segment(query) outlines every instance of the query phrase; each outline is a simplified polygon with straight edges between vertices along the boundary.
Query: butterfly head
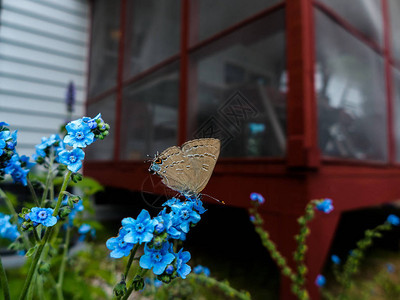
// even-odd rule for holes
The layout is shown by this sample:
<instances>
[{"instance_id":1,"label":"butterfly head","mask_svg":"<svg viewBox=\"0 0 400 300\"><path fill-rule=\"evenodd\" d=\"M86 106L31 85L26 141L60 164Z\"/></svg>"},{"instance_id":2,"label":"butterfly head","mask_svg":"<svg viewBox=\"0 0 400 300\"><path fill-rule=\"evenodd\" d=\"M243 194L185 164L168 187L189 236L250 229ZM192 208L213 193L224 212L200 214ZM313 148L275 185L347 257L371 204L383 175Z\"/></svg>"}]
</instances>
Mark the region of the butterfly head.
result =
<instances>
[{"instance_id":1,"label":"butterfly head","mask_svg":"<svg viewBox=\"0 0 400 300\"><path fill-rule=\"evenodd\" d=\"M149 168L150 169L148 169L151 174L154 174L160 171L161 169L162 159L159 157L155 157L152 162Z\"/></svg>"}]
</instances>

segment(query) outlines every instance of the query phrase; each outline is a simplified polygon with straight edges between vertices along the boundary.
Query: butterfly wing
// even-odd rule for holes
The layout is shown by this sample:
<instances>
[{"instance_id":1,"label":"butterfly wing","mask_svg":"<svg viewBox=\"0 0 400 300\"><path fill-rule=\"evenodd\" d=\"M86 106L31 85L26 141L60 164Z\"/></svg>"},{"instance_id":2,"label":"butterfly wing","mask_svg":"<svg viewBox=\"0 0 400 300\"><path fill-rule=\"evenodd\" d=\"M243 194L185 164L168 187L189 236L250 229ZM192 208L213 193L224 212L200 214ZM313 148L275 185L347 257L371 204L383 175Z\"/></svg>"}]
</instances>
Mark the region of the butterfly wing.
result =
<instances>
[{"instance_id":1,"label":"butterfly wing","mask_svg":"<svg viewBox=\"0 0 400 300\"><path fill-rule=\"evenodd\" d=\"M182 145L182 151L185 158L184 163L186 164L183 166L186 174L185 178L186 180L186 189L196 194L200 193L206 186L211 176L220 152L220 142L218 139L210 138L205 138L188 141Z\"/></svg>"},{"instance_id":2,"label":"butterfly wing","mask_svg":"<svg viewBox=\"0 0 400 300\"><path fill-rule=\"evenodd\" d=\"M162 177L162 181L165 185L173 190L180 192L186 189L187 174L184 171L184 167L186 164L186 159L183 154L182 150L178 146L174 146L168 148L158 155L155 160L159 157L163 163L159 164L160 168L156 173Z\"/></svg>"}]
</instances>

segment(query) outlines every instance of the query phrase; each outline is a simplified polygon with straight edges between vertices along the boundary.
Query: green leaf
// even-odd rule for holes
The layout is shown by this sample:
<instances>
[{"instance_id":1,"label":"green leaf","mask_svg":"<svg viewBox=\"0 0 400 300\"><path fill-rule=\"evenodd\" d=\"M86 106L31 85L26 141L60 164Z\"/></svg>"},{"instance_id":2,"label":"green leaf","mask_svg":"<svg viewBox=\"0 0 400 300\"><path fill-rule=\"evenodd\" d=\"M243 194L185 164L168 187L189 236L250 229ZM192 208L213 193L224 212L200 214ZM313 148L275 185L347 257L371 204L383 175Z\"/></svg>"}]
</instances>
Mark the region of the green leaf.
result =
<instances>
[{"instance_id":1,"label":"green leaf","mask_svg":"<svg viewBox=\"0 0 400 300\"><path fill-rule=\"evenodd\" d=\"M29 249L26 254L26 257L29 257L33 255L38 247L38 245L35 245L35 246Z\"/></svg>"}]
</instances>

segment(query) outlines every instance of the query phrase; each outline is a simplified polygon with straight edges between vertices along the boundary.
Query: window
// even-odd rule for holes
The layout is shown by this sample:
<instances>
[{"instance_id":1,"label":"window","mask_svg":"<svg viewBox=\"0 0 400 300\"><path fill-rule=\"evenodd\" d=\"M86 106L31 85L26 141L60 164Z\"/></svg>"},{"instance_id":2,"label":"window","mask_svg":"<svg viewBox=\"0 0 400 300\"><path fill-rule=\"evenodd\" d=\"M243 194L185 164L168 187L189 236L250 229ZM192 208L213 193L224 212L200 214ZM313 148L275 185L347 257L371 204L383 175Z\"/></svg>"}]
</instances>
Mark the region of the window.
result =
<instances>
[{"instance_id":1,"label":"window","mask_svg":"<svg viewBox=\"0 0 400 300\"><path fill-rule=\"evenodd\" d=\"M321 2L331 8L348 22L356 28L368 38L378 44L383 45L383 27L382 8L382 4L380 0L318 0Z\"/></svg>"},{"instance_id":2,"label":"window","mask_svg":"<svg viewBox=\"0 0 400 300\"><path fill-rule=\"evenodd\" d=\"M90 60L90 76L89 89L88 93L90 98L91 98L115 86L116 84L118 60L118 48L120 36L120 20L119 16L120 12L120 5L119 1L96 1L93 11L93 17Z\"/></svg>"},{"instance_id":3,"label":"window","mask_svg":"<svg viewBox=\"0 0 400 300\"><path fill-rule=\"evenodd\" d=\"M322 153L327 156L366 160L386 161L388 156L387 151L386 98L384 78L384 66L382 57L375 52L369 47L358 40L344 29L332 21L324 14L316 10L316 31L317 77L321 83L317 85L319 124L319 143Z\"/></svg>"},{"instance_id":4,"label":"window","mask_svg":"<svg viewBox=\"0 0 400 300\"><path fill-rule=\"evenodd\" d=\"M174 55L179 54L180 44L180 28L181 18L180 1L172 0L156 1L158 0L132 1L128 1L126 13L127 15L126 19L127 23L126 30L125 53L124 78L126 79L141 72Z\"/></svg>"},{"instance_id":5,"label":"window","mask_svg":"<svg viewBox=\"0 0 400 300\"><path fill-rule=\"evenodd\" d=\"M122 119L121 138L121 159L128 160L142 159L148 155L152 155L170 146L176 145L177 141L178 119L179 81L179 63L173 63L145 78L125 87L123 91Z\"/></svg>"},{"instance_id":6,"label":"window","mask_svg":"<svg viewBox=\"0 0 400 300\"><path fill-rule=\"evenodd\" d=\"M400 65L400 37L399 33L400 27L400 1L396 0L389 0L389 4L391 32L392 50L394 59L396 60L398 65Z\"/></svg>"},{"instance_id":7,"label":"window","mask_svg":"<svg viewBox=\"0 0 400 300\"><path fill-rule=\"evenodd\" d=\"M115 94L110 95L96 102L88 104L88 116L95 117L100 111L103 119L110 125L109 135L105 142L98 142L94 143L86 149L86 156L88 160L112 160L113 158L114 145L115 125L115 114L116 116L115 107Z\"/></svg>"},{"instance_id":8,"label":"window","mask_svg":"<svg viewBox=\"0 0 400 300\"><path fill-rule=\"evenodd\" d=\"M284 14L282 9L248 25L224 37L213 42L190 55L189 118L189 125L188 139L196 137L218 137L222 142L221 155L227 157L259 157L266 156L279 157L285 155L286 137L286 92L279 89L281 82L284 77L286 65L285 49Z\"/></svg>"},{"instance_id":9,"label":"window","mask_svg":"<svg viewBox=\"0 0 400 300\"><path fill-rule=\"evenodd\" d=\"M236 0L231 0L227 1L223 0L191 0L190 3L191 12L190 17L191 44L201 41L249 17L271 6L276 3L282 1L276 0L250 0L246 1Z\"/></svg>"}]
</instances>

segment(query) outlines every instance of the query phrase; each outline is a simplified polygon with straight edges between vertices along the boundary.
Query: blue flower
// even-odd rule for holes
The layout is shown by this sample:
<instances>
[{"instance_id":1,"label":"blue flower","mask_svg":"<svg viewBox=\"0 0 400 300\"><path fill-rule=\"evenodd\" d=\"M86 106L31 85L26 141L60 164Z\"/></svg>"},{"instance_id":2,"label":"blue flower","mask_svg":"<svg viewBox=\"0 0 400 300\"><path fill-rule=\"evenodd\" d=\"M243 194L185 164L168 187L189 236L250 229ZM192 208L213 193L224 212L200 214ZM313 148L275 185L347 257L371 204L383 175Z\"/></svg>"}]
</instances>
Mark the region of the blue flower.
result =
<instances>
[{"instance_id":1,"label":"blue flower","mask_svg":"<svg viewBox=\"0 0 400 300\"><path fill-rule=\"evenodd\" d=\"M174 227L181 230L185 233L188 233L190 226L191 223L195 224L199 222L201 218L199 214L195 211L193 209L193 203L189 201L185 201L187 202L183 202L177 203L171 206L172 211L173 215L173 223Z\"/></svg>"},{"instance_id":2,"label":"blue flower","mask_svg":"<svg viewBox=\"0 0 400 300\"><path fill-rule=\"evenodd\" d=\"M338 264L337 265L341 263L341 259L336 255L332 255L331 258L331 259L334 264Z\"/></svg>"},{"instance_id":3,"label":"blue flower","mask_svg":"<svg viewBox=\"0 0 400 300\"><path fill-rule=\"evenodd\" d=\"M134 245L135 244L124 242L124 238L126 234L127 233L125 229L121 228L117 237L114 237L107 240L106 245L109 250L111 250L110 257L115 258L120 258L124 256L128 256Z\"/></svg>"},{"instance_id":4,"label":"blue flower","mask_svg":"<svg viewBox=\"0 0 400 300\"><path fill-rule=\"evenodd\" d=\"M210 272L209 268L205 267L201 265L197 265L194 269L193 267L193 272L196 274L201 274L203 273L206 277L210 276Z\"/></svg>"},{"instance_id":5,"label":"blue flower","mask_svg":"<svg viewBox=\"0 0 400 300\"><path fill-rule=\"evenodd\" d=\"M82 118L83 122L87 123L91 130L97 128L97 120L100 120L102 124L104 122L101 117L101 113L100 113L95 117L94 118L84 117Z\"/></svg>"},{"instance_id":6,"label":"blue flower","mask_svg":"<svg viewBox=\"0 0 400 300\"><path fill-rule=\"evenodd\" d=\"M69 170L73 172L77 172L82 166L82 161L84 158L85 154L83 150L79 148L76 148L70 151L65 150L60 152L59 155L59 162L66 165Z\"/></svg>"},{"instance_id":7,"label":"blue flower","mask_svg":"<svg viewBox=\"0 0 400 300\"><path fill-rule=\"evenodd\" d=\"M72 146L75 148L83 148L91 144L94 140L94 134L95 133L91 132L91 129L88 124L83 121L82 119L78 119L69 123L66 125L66 129L68 133L64 138L64 142L68 145Z\"/></svg>"},{"instance_id":8,"label":"blue flower","mask_svg":"<svg viewBox=\"0 0 400 300\"><path fill-rule=\"evenodd\" d=\"M178 239L180 235L180 233L176 228L171 225L173 225L172 220L173 219L172 214L167 214L166 212L166 208L164 208L158 215L155 219L157 223L155 227L155 234L159 234L165 231L168 233L169 237L176 239Z\"/></svg>"},{"instance_id":9,"label":"blue flower","mask_svg":"<svg viewBox=\"0 0 400 300\"><path fill-rule=\"evenodd\" d=\"M250 214L249 218L251 222L255 222L255 216L251 215Z\"/></svg>"},{"instance_id":10,"label":"blue flower","mask_svg":"<svg viewBox=\"0 0 400 300\"><path fill-rule=\"evenodd\" d=\"M251 200L259 203L259 204L263 204L265 201L264 197L261 194L253 192L253 193L250 194L250 198Z\"/></svg>"},{"instance_id":11,"label":"blue flower","mask_svg":"<svg viewBox=\"0 0 400 300\"><path fill-rule=\"evenodd\" d=\"M324 276L320 274L316 277L315 284L319 287L321 287L325 285L326 284L326 280Z\"/></svg>"},{"instance_id":12,"label":"blue flower","mask_svg":"<svg viewBox=\"0 0 400 300\"><path fill-rule=\"evenodd\" d=\"M178 202L179 202L179 199L178 199L174 197L168 200L164 203L163 202L162 206L167 206L172 207L172 205L173 205Z\"/></svg>"},{"instance_id":13,"label":"blue flower","mask_svg":"<svg viewBox=\"0 0 400 300\"><path fill-rule=\"evenodd\" d=\"M2 140L6 142L6 148L13 151L17 143L17 131L14 131L12 134L11 131L7 129L7 130L0 131L0 140Z\"/></svg>"},{"instance_id":14,"label":"blue flower","mask_svg":"<svg viewBox=\"0 0 400 300\"><path fill-rule=\"evenodd\" d=\"M16 152L11 158L8 162L6 168L4 169L5 173L10 174L12 177L15 183L21 183L25 186L27 185L27 181L26 177L30 170L23 167L22 165L26 165L24 166L27 167L27 163L25 161L21 161L21 160L18 154ZM33 164L29 163L29 158L28 161L30 167Z\"/></svg>"},{"instance_id":15,"label":"blue flower","mask_svg":"<svg viewBox=\"0 0 400 300\"><path fill-rule=\"evenodd\" d=\"M3 238L13 241L20 236L20 233L18 232L17 225L14 225L10 223L11 216L0 213L0 237Z\"/></svg>"},{"instance_id":16,"label":"blue flower","mask_svg":"<svg viewBox=\"0 0 400 300\"><path fill-rule=\"evenodd\" d=\"M191 256L189 252L187 251L183 252L183 247L179 252L175 254L176 260L176 270L178 275L183 279L185 279L187 275L191 272L191 268L189 265L185 264L190 260Z\"/></svg>"},{"instance_id":17,"label":"blue flower","mask_svg":"<svg viewBox=\"0 0 400 300\"><path fill-rule=\"evenodd\" d=\"M53 226L57 223L57 219L56 217L52 215L54 211L53 209L49 208L47 208L33 207L29 213L28 214L28 219L34 222L34 225L41 224L44 226L49 227Z\"/></svg>"},{"instance_id":18,"label":"blue flower","mask_svg":"<svg viewBox=\"0 0 400 300\"><path fill-rule=\"evenodd\" d=\"M137 243L142 244L140 243L152 241L153 236L154 228L157 223L157 221L151 219L150 215L149 215L148 211L143 209L135 221L133 218L124 218L121 223L122 223L123 227L127 232L124 238L125 242L136 244Z\"/></svg>"},{"instance_id":19,"label":"blue flower","mask_svg":"<svg viewBox=\"0 0 400 300\"><path fill-rule=\"evenodd\" d=\"M153 272L155 275L159 275L163 273L166 268L168 264L172 263L175 258L174 254L169 252L169 243L165 242L161 249L149 248L147 244L144 249L144 255L142 255L139 262L140 266L144 269L149 269L153 268Z\"/></svg>"},{"instance_id":20,"label":"blue flower","mask_svg":"<svg viewBox=\"0 0 400 300\"><path fill-rule=\"evenodd\" d=\"M391 263L387 263L386 266L388 272L390 273L394 273L395 269L395 266Z\"/></svg>"},{"instance_id":21,"label":"blue flower","mask_svg":"<svg viewBox=\"0 0 400 300\"><path fill-rule=\"evenodd\" d=\"M387 218L387 222L394 226L398 226L400 223L400 218L397 216L393 214L390 214Z\"/></svg>"},{"instance_id":22,"label":"blue flower","mask_svg":"<svg viewBox=\"0 0 400 300\"><path fill-rule=\"evenodd\" d=\"M79 227L78 232L78 233L82 235L79 237L79 241L83 241L88 233L93 237L95 237L96 233L96 231L91 225L87 224L83 224Z\"/></svg>"},{"instance_id":23,"label":"blue flower","mask_svg":"<svg viewBox=\"0 0 400 300\"><path fill-rule=\"evenodd\" d=\"M331 212L334 208L332 204L332 200L328 198L327 198L320 201L316 204L316 209L323 212L327 214Z\"/></svg>"},{"instance_id":24,"label":"blue flower","mask_svg":"<svg viewBox=\"0 0 400 300\"><path fill-rule=\"evenodd\" d=\"M6 142L2 139L0 139L0 156L4 153L4 149L6 146Z\"/></svg>"}]
</instances>

